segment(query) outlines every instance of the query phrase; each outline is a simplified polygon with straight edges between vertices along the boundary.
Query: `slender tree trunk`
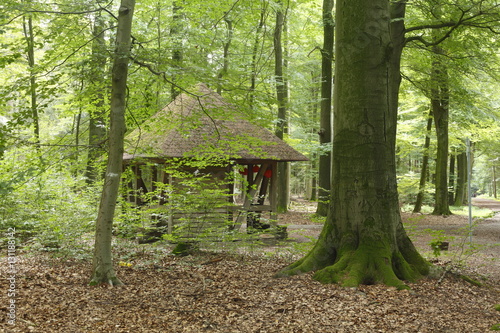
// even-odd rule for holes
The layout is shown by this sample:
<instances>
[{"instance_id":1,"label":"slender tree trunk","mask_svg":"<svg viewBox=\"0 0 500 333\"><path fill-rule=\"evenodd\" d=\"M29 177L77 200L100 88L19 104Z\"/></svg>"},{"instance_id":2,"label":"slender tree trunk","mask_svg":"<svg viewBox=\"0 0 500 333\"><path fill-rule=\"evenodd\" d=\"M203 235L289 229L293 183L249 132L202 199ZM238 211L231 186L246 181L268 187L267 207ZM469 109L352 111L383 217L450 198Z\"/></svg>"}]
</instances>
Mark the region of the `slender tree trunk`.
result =
<instances>
[{"instance_id":1,"label":"slender tree trunk","mask_svg":"<svg viewBox=\"0 0 500 333\"><path fill-rule=\"evenodd\" d=\"M493 191L493 195L496 200L497 197L497 185L496 172L496 168L495 164L493 164L492 169L493 179L492 183Z\"/></svg>"},{"instance_id":2,"label":"slender tree trunk","mask_svg":"<svg viewBox=\"0 0 500 333\"><path fill-rule=\"evenodd\" d=\"M218 76L218 83L217 92L218 94L222 94L222 78L227 74L229 67L229 49L232 41L233 31L233 27L232 20L226 15L224 21L226 22L227 28L227 35L226 40L223 47L223 67L219 73Z\"/></svg>"},{"instance_id":3,"label":"slender tree trunk","mask_svg":"<svg viewBox=\"0 0 500 333\"><path fill-rule=\"evenodd\" d=\"M259 22L256 29L255 38L253 46L251 67L250 84L249 101L250 107L253 111L255 108L254 102L255 100L255 94L257 78L257 74L258 70L257 71L258 58L257 60L258 55L259 45L261 42L262 37L261 35L263 27L265 23L265 19L267 10L267 6L266 5L267 1L261 1L262 7L260 13L260 17Z\"/></svg>"},{"instance_id":4,"label":"slender tree trunk","mask_svg":"<svg viewBox=\"0 0 500 333\"><path fill-rule=\"evenodd\" d=\"M131 29L135 0L122 0L119 10L115 52L112 76L112 81L110 105L110 119L109 152L104 184L96 223L95 244L93 260L93 271L90 284L94 285L102 283L113 285L120 285L121 281L117 278L113 268L111 247L113 219L117 200L122 168L123 154L124 150L125 116L127 86L128 66L131 43Z\"/></svg>"},{"instance_id":5,"label":"slender tree trunk","mask_svg":"<svg viewBox=\"0 0 500 333\"><path fill-rule=\"evenodd\" d=\"M323 230L314 248L302 259L282 271L279 275L289 275L309 271L316 271L314 278L325 283L339 282L346 286L356 286L362 283L370 284L379 282L405 289L404 280L412 281L428 273L429 265L418 253L406 234L401 221L396 183L395 161L396 107L393 103L395 81L391 81L399 76L393 72L391 58L394 45L394 24L401 16L390 16L401 11L389 11L389 1L383 0L337 1L336 16L336 56L334 98L334 131L333 146L332 201ZM405 6L402 1L394 4Z\"/></svg>"},{"instance_id":6,"label":"slender tree trunk","mask_svg":"<svg viewBox=\"0 0 500 333\"><path fill-rule=\"evenodd\" d=\"M415 213L420 212L422 207L425 191L426 181L429 167L429 158L430 136L432 128L432 111L430 111L427 121L426 135L423 150L423 155L421 171L420 175L419 188L419 192L418 192L415 204L413 211Z\"/></svg>"},{"instance_id":7,"label":"slender tree trunk","mask_svg":"<svg viewBox=\"0 0 500 333\"><path fill-rule=\"evenodd\" d=\"M88 134L89 132L88 143L90 148L88 154L86 173L87 184L93 183L98 176L99 169L96 166L97 161L104 153L103 145L106 139L107 133L105 117L105 94L106 64L107 60L106 49L106 43L104 34L105 26L105 21L98 13L94 22L93 34L94 40L92 46L92 56L89 82L90 82L91 105L89 105L89 123Z\"/></svg>"},{"instance_id":8,"label":"slender tree trunk","mask_svg":"<svg viewBox=\"0 0 500 333\"><path fill-rule=\"evenodd\" d=\"M27 52L28 64L30 71L29 89L31 114L33 120L34 130L34 137L37 149L39 150L40 148L38 144L40 143L40 125L38 108L37 99L37 86L35 68L34 41L34 33L33 29L32 16L27 16L29 18L23 17L23 31L27 46Z\"/></svg>"},{"instance_id":9,"label":"slender tree trunk","mask_svg":"<svg viewBox=\"0 0 500 333\"><path fill-rule=\"evenodd\" d=\"M172 23L170 29L170 33L172 40L172 59L173 69L174 73L171 78L172 83L171 90L171 99L174 100L178 96L180 92L176 85L178 82L178 73L180 70L183 58L183 54L182 49L183 48L181 32L182 22L182 15L180 12L182 8L179 4L179 1L173 1L172 8L173 15L172 16Z\"/></svg>"},{"instance_id":10,"label":"slender tree trunk","mask_svg":"<svg viewBox=\"0 0 500 333\"><path fill-rule=\"evenodd\" d=\"M279 7L276 13L276 22L274 34L275 69L276 91L277 96L278 110L276 134L280 139L284 139L285 135L288 134L287 106L288 102L288 90L286 80L284 75L285 61L283 55L282 33L285 25L285 14L282 1L278 1ZM278 212L283 213L287 211L290 198L289 197L289 163L285 162L278 165L278 177L277 179L278 185L277 208Z\"/></svg>"},{"instance_id":11,"label":"slender tree trunk","mask_svg":"<svg viewBox=\"0 0 500 333\"><path fill-rule=\"evenodd\" d=\"M455 178L455 164L456 158L455 154L450 154L449 159L450 159L449 164L449 170L448 195L449 205L453 205L454 204L454 200Z\"/></svg>"},{"instance_id":12,"label":"slender tree trunk","mask_svg":"<svg viewBox=\"0 0 500 333\"><path fill-rule=\"evenodd\" d=\"M452 215L449 208L448 191L448 163L449 147L448 140L449 104L449 99L448 76L446 66L439 57L443 54L443 50L435 45L434 50L435 57L432 64L431 83L431 105L437 137L436 177L435 190L435 205L432 214L437 215Z\"/></svg>"},{"instance_id":13,"label":"slender tree trunk","mask_svg":"<svg viewBox=\"0 0 500 333\"><path fill-rule=\"evenodd\" d=\"M455 191L455 195L454 206L462 206L466 203L467 183L468 172L467 171L467 156L466 152L461 152L463 153L458 154L456 158L457 162L456 164L457 168L457 177Z\"/></svg>"},{"instance_id":14,"label":"slender tree trunk","mask_svg":"<svg viewBox=\"0 0 500 333\"><path fill-rule=\"evenodd\" d=\"M333 76L332 68L334 39L334 20L332 12L334 4L334 0L323 0L323 32L322 67L321 92L320 131L318 132L320 145L324 146L330 145L332 140L332 98ZM331 183L332 159L331 151L327 151L319 156L318 185L318 204L316 214L320 216L326 216L328 211L330 197Z\"/></svg>"},{"instance_id":15,"label":"slender tree trunk","mask_svg":"<svg viewBox=\"0 0 500 333\"><path fill-rule=\"evenodd\" d=\"M319 103L314 102L318 99L319 91L317 83L318 81L318 76L315 72L311 72L311 100L314 101L311 105L311 110L310 112L312 120L311 123L314 124L312 132L313 135L317 133L318 115ZM312 172L311 183L311 194L309 199L313 202L317 200L318 184L318 175L317 173L319 168L318 163L319 157L317 153L314 153L311 159L311 168Z\"/></svg>"}]
</instances>

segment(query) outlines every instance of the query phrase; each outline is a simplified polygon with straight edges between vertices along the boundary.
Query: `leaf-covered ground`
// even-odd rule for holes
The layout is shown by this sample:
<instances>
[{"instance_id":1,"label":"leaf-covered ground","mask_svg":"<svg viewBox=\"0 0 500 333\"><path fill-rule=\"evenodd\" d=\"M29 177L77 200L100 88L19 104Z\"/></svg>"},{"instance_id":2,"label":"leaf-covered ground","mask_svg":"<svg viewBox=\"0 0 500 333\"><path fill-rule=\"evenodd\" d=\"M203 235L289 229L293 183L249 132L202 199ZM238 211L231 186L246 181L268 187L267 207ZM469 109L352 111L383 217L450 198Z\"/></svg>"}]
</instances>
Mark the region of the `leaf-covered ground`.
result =
<instances>
[{"instance_id":1,"label":"leaf-covered ground","mask_svg":"<svg viewBox=\"0 0 500 333\"><path fill-rule=\"evenodd\" d=\"M309 213L294 211L283 217L299 227L290 228L290 235L295 240L279 245L252 245L240 254L234 248L229 252L205 252L181 258L168 255L169 248L158 246L135 255L124 263L116 265L118 275L125 285L120 287L88 287L90 262L70 259L57 259L37 254L19 254L15 284L15 325L8 325L9 302L14 298L7 296L10 284L7 258L1 258L0 332L234 332L488 332L493 325L500 323L500 312L495 310L495 305L500 303L500 291L498 261L498 246L481 247L470 254L462 261L447 253L440 257L440 263L467 264L454 270L469 274L482 282L482 287L471 284L453 274L447 274L442 280L426 279L411 285L411 290L401 291L381 285L364 286L348 289L333 285L323 285L312 280L310 274L286 279L276 279L271 276L298 255L296 250L290 251L316 235L319 228L308 220ZM412 237L423 252L428 250L429 235L423 226L436 225L435 217L418 218L419 227L414 228ZM452 241L450 253L461 248Z\"/></svg>"}]
</instances>

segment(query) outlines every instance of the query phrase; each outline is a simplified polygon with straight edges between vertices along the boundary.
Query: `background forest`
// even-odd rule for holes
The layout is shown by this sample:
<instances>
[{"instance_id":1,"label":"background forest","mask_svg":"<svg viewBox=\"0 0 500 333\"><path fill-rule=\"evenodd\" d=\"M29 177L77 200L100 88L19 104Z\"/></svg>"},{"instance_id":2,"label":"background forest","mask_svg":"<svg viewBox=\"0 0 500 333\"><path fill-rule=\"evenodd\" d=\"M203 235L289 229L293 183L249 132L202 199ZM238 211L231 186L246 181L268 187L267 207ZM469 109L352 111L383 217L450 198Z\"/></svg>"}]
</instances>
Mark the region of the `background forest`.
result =
<instances>
[{"instance_id":1,"label":"background forest","mask_svg":"<svg viewBox=\"0 0 500 333\"><path fill-rule=\"evenodd\" d=\"M109 124L109 94L118 2L114 1L6 1L0 5L0 186L0 226L2 230L12 227L35 248L66 249L85 255L81 236L93 230L102 183L101 176L106 153ZM323 51L323 2L319 0L185 1L143 1L137 2L134 17L128 82L126 122L130 132L180 94L202 81L246 113L254 122L275 132L311 160L290 165L290 196L316 201L319 182L326 173L318 171L319 159L331 150L330 142L321 138L325 124L320 124L322 99L322 61L329 55ZM498 50L500 41L498 25L500 10L495 1L433 1L413 1L407 6L406 21L407 42L403 51L397 145L398 178L401 204L404 209L430 212L434 204L437 180L445 178L448 205L459 206L466 204L466 140L470 138L473 161L473 193L496 197L500 147L500 110ZM118 216L118 232L127 236L130 231ZM437 167L446 155L445 168ZM447 214L446 208L436 214Z\"/></svg>"}]
</instances>

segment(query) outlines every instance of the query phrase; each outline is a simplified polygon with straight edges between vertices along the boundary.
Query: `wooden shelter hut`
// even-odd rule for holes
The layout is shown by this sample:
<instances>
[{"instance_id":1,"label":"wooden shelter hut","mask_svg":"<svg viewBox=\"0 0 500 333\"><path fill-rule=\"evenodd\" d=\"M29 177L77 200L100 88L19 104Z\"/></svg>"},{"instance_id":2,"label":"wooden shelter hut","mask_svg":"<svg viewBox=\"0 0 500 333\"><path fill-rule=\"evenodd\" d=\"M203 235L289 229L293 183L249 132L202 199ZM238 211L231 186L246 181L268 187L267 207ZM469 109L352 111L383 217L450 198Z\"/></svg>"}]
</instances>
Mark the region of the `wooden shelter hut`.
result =
<instances>
[{"instance_id":1,"label":"wooden shelter hut","mask_svg":"<svg viewBox=\"0 0 500 333\"><path fill-rule=\"evenodd\" d=\"M233 105L227 102L218 94L203 84L198 84L192 93L182 93L164 108L126 136L125 140L124 169L132 170L133 176L127 187L132 190L127 199L137 205L162 206L165 212L163 224L166 224L168 233L172 233L177 225L187 221L190 226L189 234L198 234L203 230L211 230L206 227L228 222L238 228L245 220L249 226L261 226L258 219L250 217L268 213L270 220L276 221L277 163L295 161L307 161L308 159L269 131L246 120L243 114ZM199 205L187 215L182 204L173 205L170 199L172 189L164 191L153 200L144 200L138 193L154 192L163 184L181 184L181 176L169 170L168 165L181 169L191 175L203 175L205 184L215 184L228 195L211 192L218 202L209 201L203 208ZM244 193L243 199L236 203L235 186L235 175L242 175L246 182L242 189Z\"/></svg>"}]
</instances>

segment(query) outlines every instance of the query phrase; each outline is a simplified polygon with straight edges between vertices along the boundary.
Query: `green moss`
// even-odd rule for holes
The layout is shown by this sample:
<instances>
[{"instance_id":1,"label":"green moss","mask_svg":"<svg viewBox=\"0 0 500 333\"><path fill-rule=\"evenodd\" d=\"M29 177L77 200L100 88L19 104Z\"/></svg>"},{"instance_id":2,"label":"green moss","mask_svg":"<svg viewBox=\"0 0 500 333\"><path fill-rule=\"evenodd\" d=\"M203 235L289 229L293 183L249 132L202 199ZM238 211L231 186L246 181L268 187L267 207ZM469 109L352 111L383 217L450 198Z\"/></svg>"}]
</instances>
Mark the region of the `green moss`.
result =
<instances>
[{"instance_id":1,"label":"green moss","mask_svg":"<svg viewBox=\"0 0 500 333\"><path fill-rule=\"evenodd\" d=\"M400 278L396 274L393 268L390 252L391 252L389 244L381 241L376 242L364 240L356 250L343 251L335 264L324 268L314 274L314 279L322 283L339 283L345 287L355 287L361 284L372 284L381 283L401 289L406 289L408 288ZM401 267L405 267L406 271L405 275L412 277L419 274L413 273L408 264L402 265L406 262L400 255Z\"/></svg>"},{"instance_id":2,"label":"green moss","mask_svg":"<svg viewBox=\"0 0 500 333\"><path fill-rule=\"evenodd\" d=\"M499 324L495 324L490 327L490 330L496 331L500 331L500 322Z\"/></svg>"},{"instance_id":3,"label":"green moss","mask_svg":"<svg viewBox=\"0 0 500 333\"><path fill-rule=\"evenodd\" d=\"M328 246L329 242L325 240L330 233L325 227L314 247L306 256L285 268L273 276L278 278L282 277L291 276L299 274L318 270L333 264L336 258L336 250L333 246Z\"/></svg>"},{"instance_id":4,"label":"green moss","mask_svg":"<svg viewBox=\"0 0 500 333\"><path fill-rule=\"evenodd\" d=\"M494 307L494 308L496 311L500 311L500 304L496 304Z\"/></svg>"},{"instance_id":5,"label":"green moss","mask_svg":"<svg viewBox=\"0 0 500 333\"><path fill-rule=\"evenodd\" d=\"M481 287L482 285L482 283L476 280L464 275L460 275L460 279L461 278L466 281L476 286Z\"/></svg>"},{"instance_id":6,"label":"green moss","mask_svg":"<svg viewBox=\"0 0 500 333\"><path fill-rule=\"evenodd\" d=\"M347 287L356 287L361 284L375 284L380 283L400 289L406 289L410 288L402 281L415 281L428 273L430 264L421 257L411 243L407 244L403 241L400 245L401 252L394 250L393 243L383 232L378 234L370 233L363 235L361 240L353 233L345 233L341 240L327 241L325 235L329 234L324 232L311 252L302 259L282 270L277 276L288 276L305 272L316 271L313 278L318 281L325 284L337 283ZM370 223L368 218L366 223ZM336 248L333 244L337 244Z\"/></svg>"},{"instance_id":7,"label":"green moss","mask_svg":"<svg viewBox=\"0 0 500 333\"><path fill-rule=\"evenodd\" d=\"M195 243L187 242L179 242L172 251L172 255L173 254L177 256L186 256L191 254L197 250L198 248L196 244Z\"/></svg>"}]
</instances>

